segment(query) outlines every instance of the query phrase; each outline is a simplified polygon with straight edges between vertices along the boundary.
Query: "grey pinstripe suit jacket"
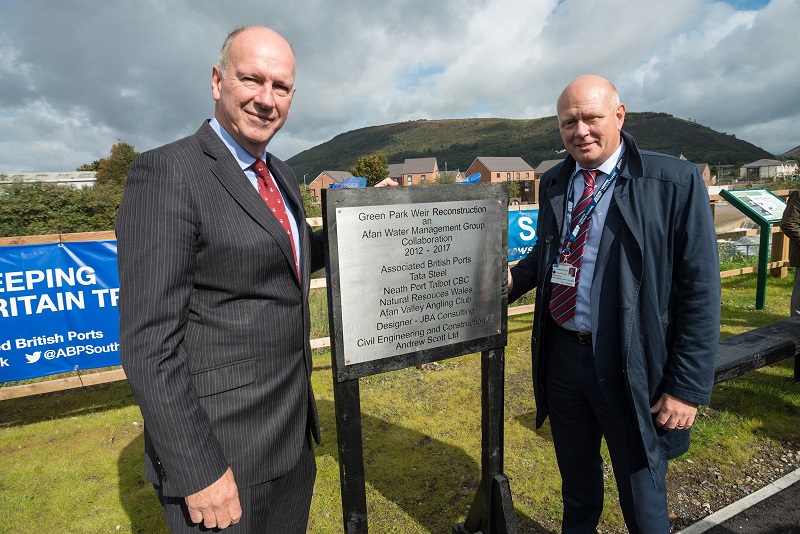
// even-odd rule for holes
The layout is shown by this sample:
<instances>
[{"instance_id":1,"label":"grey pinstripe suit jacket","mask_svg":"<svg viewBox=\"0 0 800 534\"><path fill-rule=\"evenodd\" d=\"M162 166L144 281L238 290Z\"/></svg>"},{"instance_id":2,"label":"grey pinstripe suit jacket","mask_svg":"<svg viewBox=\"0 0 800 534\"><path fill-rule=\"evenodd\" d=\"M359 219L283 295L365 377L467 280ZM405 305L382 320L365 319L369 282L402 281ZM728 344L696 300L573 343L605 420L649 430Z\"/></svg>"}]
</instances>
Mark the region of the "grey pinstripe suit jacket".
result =
<instances>
[{"instance_id":1,"label":"grey pinstripe suit jacket","mask_svg":"<svg viewBox=\"0 0 800 534\"><path fill-rule=\"evenodd\" d=\"M145 420L145 471L149 481L160 485L165 496L186 496L212 484L230 465L239 488L279 477L295 464L309 429L319 442L319 431L310 379L311 359L308 297L310 272L323 266L322 238L306 225L299 188L288 165L268 154L267 164L294 208L301 231L302 284L296 276L290 240L217 135L206 122L194 135L137 156L129 172L117 220L118 256L120 279L121 361Z\"/></svg>"}]
</instances>

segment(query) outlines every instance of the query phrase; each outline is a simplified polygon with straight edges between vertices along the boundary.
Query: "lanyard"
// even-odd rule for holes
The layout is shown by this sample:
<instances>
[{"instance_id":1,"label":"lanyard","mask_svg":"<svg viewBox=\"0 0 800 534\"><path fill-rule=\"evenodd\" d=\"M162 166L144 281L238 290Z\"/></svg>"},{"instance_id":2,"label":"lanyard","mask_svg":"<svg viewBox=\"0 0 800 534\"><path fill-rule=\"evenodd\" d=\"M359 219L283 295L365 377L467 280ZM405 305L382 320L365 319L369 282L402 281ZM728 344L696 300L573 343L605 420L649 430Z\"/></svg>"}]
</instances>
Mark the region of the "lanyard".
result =
<instances>
[{"instance_id":1,"label":"lanyard","mask_svg":"<svg viewBox=\"0 0 800 534\"><path fill-rule=\"evenodd\" d=\"M572 229L567 235L567 241L563 255L564 259L569 256L570 246L577 238L580 232L580 228L591 216L596 206L617 176L622 164L622 153L615 166L606 179L603 185L599 190L595 192L589 204L583 211L576 221ZM569 185L569 200L567 204L566 216L566 220L572 222L572 215L574 207L574 189L573 180L571 179Z\"/></svg>"}]
</instances>

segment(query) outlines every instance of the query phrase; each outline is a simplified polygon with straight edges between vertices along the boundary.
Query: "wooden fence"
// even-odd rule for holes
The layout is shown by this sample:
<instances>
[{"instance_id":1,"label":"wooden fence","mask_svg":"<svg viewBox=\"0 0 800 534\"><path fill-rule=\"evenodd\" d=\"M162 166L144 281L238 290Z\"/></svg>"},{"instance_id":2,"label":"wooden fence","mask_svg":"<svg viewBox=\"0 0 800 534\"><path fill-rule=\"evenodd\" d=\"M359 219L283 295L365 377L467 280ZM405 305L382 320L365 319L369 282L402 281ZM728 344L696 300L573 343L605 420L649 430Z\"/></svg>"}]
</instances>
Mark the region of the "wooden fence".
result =
<instances>
[{"instance_id":1,"label":"wooden fence","mask_svg":"<svg viewBox=\"0 0 800 534\"><path fill-rule=\"evenodd\" d=\"M83 374L79 372L74 376L15 386L0 387L0 401L75 388L117 381L126 379L124 371L120 368L111 370ZM116 234L112 231L65 234L56 234L0 238L0 246L23 245L65 242L114 240ZM785 277L788 273L788 240L776 225L771 229L772 233L771 261L768 266L772 277ZM717 234L718 239L730 239L738 237L759 235L758 229L727 232ZM721 278L756 272L758 265L720 272ZM509 317L533 312L534 305L513 306L507 310ZM311 349L330 347L330 337L311 339ZM326 287L326 280L322 278L311 280L311 289ZM308 224L315 227L322 227L322 218L308 218ZM716 202L724 200L718 196L711 196L712 212ZM791 191L774 191L779 196L786 198Z\"/></svg>"}]
</instances>

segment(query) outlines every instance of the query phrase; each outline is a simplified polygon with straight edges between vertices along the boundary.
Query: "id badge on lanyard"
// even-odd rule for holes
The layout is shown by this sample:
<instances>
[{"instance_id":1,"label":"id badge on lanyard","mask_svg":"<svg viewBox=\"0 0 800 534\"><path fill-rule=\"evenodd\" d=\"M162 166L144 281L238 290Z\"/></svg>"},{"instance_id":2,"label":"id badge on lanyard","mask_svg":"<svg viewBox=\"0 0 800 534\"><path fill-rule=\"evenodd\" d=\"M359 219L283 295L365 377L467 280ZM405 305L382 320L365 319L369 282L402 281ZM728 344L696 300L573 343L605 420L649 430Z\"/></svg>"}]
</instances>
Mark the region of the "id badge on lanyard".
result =
<instances>
[{"instance_id":1,"label":"id badge on lanyard","mask_svg":"<svg viewBox=\"0 0 800 534\"><path fill-rule=\"evenodd\" d=\"M552 272L551 281L553 283L573 287L577 284L577 268L565 261L563 262L554 264Z\"/></svg>"},{"instance_id":2,"label":"id badge on lanyard","mask_svg":"<svg viewBox=\"0 0 800 534\"><path fill-rule=\"evenodd\" d=\"M595 193L591 203L588 207L579 217L571 232L567 233L566 245L561 257L561 261L554 264L552 269L551 282L557 284L573 287L577 286L577 281L578 269L567 261L570 253L570 247L577 237L580 229L586 219L590 217L595 207L608 189L617 175L622 162L621 153L619 160L601 188ZM567 208L566 219L572 222L572 218L574 189L570 181L570 187L571 193Z\"/></svg>"}]
</instances>

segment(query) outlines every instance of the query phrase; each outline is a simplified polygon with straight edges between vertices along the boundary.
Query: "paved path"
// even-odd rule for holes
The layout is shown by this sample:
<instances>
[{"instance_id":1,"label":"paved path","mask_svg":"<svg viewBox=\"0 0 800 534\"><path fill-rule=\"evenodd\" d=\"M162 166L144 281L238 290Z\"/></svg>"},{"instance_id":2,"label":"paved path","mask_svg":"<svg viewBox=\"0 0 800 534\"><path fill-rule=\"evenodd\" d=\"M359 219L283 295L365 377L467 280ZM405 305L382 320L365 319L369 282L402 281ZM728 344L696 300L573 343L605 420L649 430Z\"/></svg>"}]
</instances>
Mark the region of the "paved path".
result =
<instances>
[{"instance_id":1,"label":"paved path","mask_svg":"<svg viewBox=\"0 0 800 534\"><path fill-rule=\"evenodd\" d=\"M679 534L800 534L800 469L798 469L756 492L716 512L696 523L682 530Z\"/></svg>"}]
</instances>

